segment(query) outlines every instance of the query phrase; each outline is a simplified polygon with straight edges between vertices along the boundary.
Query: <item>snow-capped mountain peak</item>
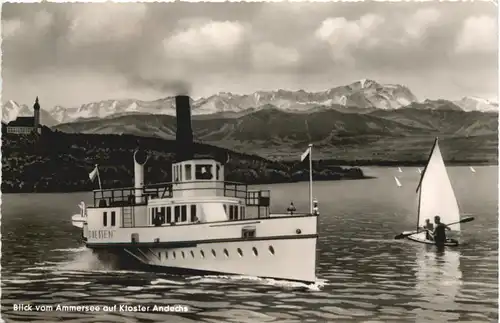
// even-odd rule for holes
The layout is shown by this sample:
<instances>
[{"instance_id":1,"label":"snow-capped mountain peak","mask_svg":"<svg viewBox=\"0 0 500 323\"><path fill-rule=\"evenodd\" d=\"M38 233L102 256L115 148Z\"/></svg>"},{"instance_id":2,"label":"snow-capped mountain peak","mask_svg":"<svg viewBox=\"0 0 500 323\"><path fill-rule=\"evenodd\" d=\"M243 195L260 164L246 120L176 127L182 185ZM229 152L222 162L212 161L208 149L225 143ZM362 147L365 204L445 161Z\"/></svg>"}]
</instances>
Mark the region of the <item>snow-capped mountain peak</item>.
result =
<instances>
[{"instance_id":1,"label":"snow-capped mountain peak","mask_svg":"<svg viewBox=\"0 0 500 323\"><path fill-rule=\"evenodd\" d=\"M26 105L22 105L12 100L8 100L2 107L2 122L3 122L7 123L14 120L18 117L23 116L33 116L34 112L33 113L33 109L31 109Z\"/></svg>"},{"instance_id":2,"label":"snow-capped mountain peak","mask_svg":"<svg viewBox=\"0 0 500 323\"><path fill-rule=\"evenodd\" d=\"M465 111L478 111L487 112L498 111L499 106L498 103L485 99L472 96L469 96L461 98L463 99L453 102Z\"/></svg>"},{"instance_id":3,"label":"snow-capped mountain peak","mask_svg":"<svg viewBox=\"0 0 500 323\"><path fill-rule=\"evenodd\" d=\"M192 115L204 115L225 112L234 112L253 111L270 106L289 112L306 112L312 109L350 108L354 107L358 109L374 108L381 109L398 109L419 101L413 93L406 86L398 84L382 84L370 79L361 79L350 84L331 88L323 91L315 92L308 92L302 89L296 91L280 89L273 91L260 90L250 94L237 94L229 92L222 92L195 100L191 99ZM75 108L65 108L61 106L56 106L49 108L42 106L42 111L47 117L57 123L65 123L84 118L106 118L112 116L135 113L150 114L175 115L175 97L166 97L151 101L144 101L132 99L109 100L87 103ZM498 111L498 104L484 99L472 97L466 97L452 103L467 111ZM3 116L4 123L13 120L19 115L30 115L34 114L28 107L11 100L3 105ZM428 104L431 109L435 104ZM421 101L424 105L426 101Z\"/></svg>"}]
</instances>

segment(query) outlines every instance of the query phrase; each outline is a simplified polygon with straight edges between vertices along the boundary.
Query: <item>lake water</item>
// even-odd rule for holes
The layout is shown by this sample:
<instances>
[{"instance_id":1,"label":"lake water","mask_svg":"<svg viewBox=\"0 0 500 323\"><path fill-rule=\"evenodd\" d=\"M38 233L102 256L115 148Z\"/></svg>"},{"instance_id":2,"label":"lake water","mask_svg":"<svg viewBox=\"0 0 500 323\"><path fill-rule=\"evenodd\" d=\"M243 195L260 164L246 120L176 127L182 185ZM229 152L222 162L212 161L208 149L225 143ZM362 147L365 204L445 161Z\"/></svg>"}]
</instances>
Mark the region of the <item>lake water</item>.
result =
<instances>
[{"instance_id":1,"label":"lake water","mask_svg":"<svg viewBox=\"0 0 500 323\"><path fill-rule=\"evenodd\" d=\"M395 234L415 227L415 190L419 176L416 168L404 168L402 173L392 168L365 167L364 171L376 179L314 183L314 195L320 202L320 255L317 271L320 282L313 286L244 277L182 277L159 274L119 271L103 267L90 252L77 243L80 231L71 225L70 216L78 211L77 205L82 199L90 203L91 193L61 194L9 194L2 197L2 318L8 322L59 322L63 321L80 322L460 322L493 322L498 320L498 227L497 212L498 200L498 167L476 167L476 174L467 167L449 167L449 172L463 213L475 215L475 221L462 225L461 246L438 253L435 248L402 240L392 240ZM48 305L182 304L191 306L192 314L178 314L123 312L25 312L13 310L13 305L21 303ZM308 209L308 182L303 183L272 185L272 211L281 212L289 205L291 196L298 209ZM400 179L402 187L395 186L394 175Z\"/></svg>"}]
</instances>

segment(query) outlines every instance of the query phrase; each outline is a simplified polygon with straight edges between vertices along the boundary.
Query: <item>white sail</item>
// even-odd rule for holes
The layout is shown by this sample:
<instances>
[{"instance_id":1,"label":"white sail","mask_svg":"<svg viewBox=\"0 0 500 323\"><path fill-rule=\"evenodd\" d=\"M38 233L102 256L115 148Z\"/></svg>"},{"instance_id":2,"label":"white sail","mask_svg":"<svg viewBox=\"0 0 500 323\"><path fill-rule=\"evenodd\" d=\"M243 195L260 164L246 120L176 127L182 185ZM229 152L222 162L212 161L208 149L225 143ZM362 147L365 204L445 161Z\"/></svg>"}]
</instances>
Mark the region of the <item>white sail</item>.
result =
<instances>
[{"instance_id":1,"label":"white sail","mask_svg":"<svg viewBox=\"0 0 500 323\"><path fill-rule=\"evenodd\" d=\"M420 168L417 168L418 173L421 174L422 172Z\"/></svg>"},{"instance_id":2,"label":"white sail","mask_svg":"<svg viewBox=\"0 0 500 323\"><path fill-rule=\"evenodd\" d=\"M402 185L398 178L396 177L394 177L395 180L398 187L401 187Z\"/></svg>"},{"instance_id":3,"label":"white sail","mask_svg":"<svg viewBox=\"0 0 500 323\"><path fill-rule=\"evenodd\" d=\"M472 172L474 173L477 171L471 166L469 167Z\"/></svg>"},{"instance_id":4,"label":"white sail","mask_svg":"<svg viewBox=\"0 0 500 323\"><path fill-rule=\"evenodd\" d=\"M401 174L402 170L400 167L399 168L398 166L398 170Z\"/></svg>"},{"instance_id":5,"label":"white sail","mask_svg":"<svg viewBox=\"0 0 500 323\"><path fill-rule=\"evenodd\" d=\"M442 223L447 224L459 221L460 215L458 203L455 196L454 191L447 173L445 165L439 147L437 139L427 165L424 171L419 188L420 193L419 202L419 228L424 225L426 218L432 221L436 215L439 215ZM460 224L458 223L449 227L455 231L460 231Z\"/></svg>"}]
</instances>

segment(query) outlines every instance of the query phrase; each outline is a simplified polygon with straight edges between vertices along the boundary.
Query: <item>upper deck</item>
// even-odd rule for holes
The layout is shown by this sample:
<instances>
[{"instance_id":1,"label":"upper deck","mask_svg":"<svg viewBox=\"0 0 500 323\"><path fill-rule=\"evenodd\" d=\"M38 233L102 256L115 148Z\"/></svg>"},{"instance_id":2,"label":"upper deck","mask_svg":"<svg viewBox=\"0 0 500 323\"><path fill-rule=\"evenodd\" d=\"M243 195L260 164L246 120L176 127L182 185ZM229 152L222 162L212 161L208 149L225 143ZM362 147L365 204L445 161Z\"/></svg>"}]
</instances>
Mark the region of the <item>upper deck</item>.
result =
<instances>
[{"instance_id":1,"label":"upper deck","mask_svg":"<svg viewBox=\"0 0 500 323\"><path fill-rule=\"evenodd\" d=\"M103 208L146 205L150 201L160 199L173 199L168 203L174 203L188 200L192 202L209 199L228 198L234 199L236 203L243 203L247 206L265 207L268 209L270 205L270 190L249 191L247 184L235 182L224 181L224 166L219 162L213 159L201 158L185 160L172 164L172 182L143 185L144 173L143 165L135 160L135 187L114 189L94 190L93 208Z\"/></svg>"},{"instance_id":2,"label":"upper deck","mask_svg":"<svg viewBox=\"0 0 500 323\"><path fill-rule=\"evenodd\" d=\"M93 191L93 208L100 208L145 205L151 200L156 199L179 199L188 198L192 199L210 197L224 197L242 199L245 201L246 206L255 206L270 207L270 190L248 190L248 185L242 183L226 181L219 181L201 182L196 180L182 183L176 182L160 183L148 185L141 188L136 188L132 187L124 188L96 190Z\"/></svg>"}]
</instances>

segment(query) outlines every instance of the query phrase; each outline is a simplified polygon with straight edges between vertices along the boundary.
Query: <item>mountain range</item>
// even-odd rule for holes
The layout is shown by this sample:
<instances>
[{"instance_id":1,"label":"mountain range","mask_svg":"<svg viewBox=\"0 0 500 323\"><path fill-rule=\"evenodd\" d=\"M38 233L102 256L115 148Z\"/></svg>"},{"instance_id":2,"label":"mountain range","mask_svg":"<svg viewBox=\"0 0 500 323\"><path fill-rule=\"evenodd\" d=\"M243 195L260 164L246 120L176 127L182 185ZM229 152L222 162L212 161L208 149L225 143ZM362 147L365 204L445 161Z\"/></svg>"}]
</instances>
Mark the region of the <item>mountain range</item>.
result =
<instances>
[{"instance_id":1,"label":"mountain range","mask_svg":"<svg viewBox=\"0 0 500 323\"><path fill-rule=\"evenodd\" d=\"M202 116L218 114L228 118L237 117L263 109L270 106L274 107L281 111L293 113L309 113L321 110L338 110L344 112L366 113L375 110L394 110L412 106L422 109L437 109L490 112L498 110L498 103L475 97L465 97L458 101L436 100L419 101L413 93L404 85L392 84L380 84L375 81L364 79L351 84L332 88L324 91L316 92L278 90L274 91L258 91L251 94L242 95L223 92L204 98L190 101L194 115ZM79 121L83 119L104 118L138 114L175 115L175 100L172 96L152 101L145 101L133 99L113 100L106 100L84 104L79 107L69 108L60 106L48 107L43 107L43 97L41 97L42 113L41 117L42 123L48 126L64 123ZM2 115L2 122L8 122L13 120L18 116L32 115L32 109L27 106L11 100L3 104Z\"/></svg>"},{"instance_id":2,"label":"mountain range","mask_svg":"<svg viewBox=\"0 0 500 323\"><path fill-rule=\"evenodd\" d=\"M402 85L383 85L371 80L361 80L354 83L320 92L292 91L261 91L246 95L223 93L192 101L194 135L196 141L242 152L251 152L269 158L287 158L301 153L308 143L314 143L317 158L345 160L398 161L426 160L433 138L439 136L442 140L443 153L450 160L491 162L497 160L498 134L498 104L484 99L469 97L456 101L440 99L419 101L408 88ZM57 107L42 112L42 123L58 131L70 133L109 134L128 134L145 137L173 139L176 131L175 112L175 98L168 97L149 102L130 99L126 100L111 100L85 104L78 108L68 109ZM10 101L4 106L3 118L13 118L15 111L30 111L25 107Z\"/></svg>"},{"instance_id":3,"label":"mountain range","mask_svg":"<svg viewBox=\"0 0 500 323\"><path fill-rule=\"evenodd\" d=\"M455 110L433 110L408 107L395 110L376 110L366 113L345 113L333 109L301 114L286 112L272 106L237 117L228 118L217 114L202 117L196 116L192 120L194 135L197 141L243 152L250 151L266 157L276 157L285 158L301 152L308 143L313 142L317 148L317 153L323 158L341 157L346 161L354 158L371 159L375 157L385 160L396 151L402 154L409 149L407 161L413 159L411 151L424 159L434 137L439 136L443 138L464 138L475 137L474 141L470 140L454 150L462 150L478 157L482 153L475 153L474 149L482 149L482 142L487 143L488 154L496 155L498 117L496 113L467 112ZM112 134L131 134L146 137L156 137L166 139L175 138L176 124L175 117L164 115L143 115L139 114L81 121L57 125L51 129L69 133ZM468 147L468 142L475 147Z\"/></svg>"}]
</instances>

